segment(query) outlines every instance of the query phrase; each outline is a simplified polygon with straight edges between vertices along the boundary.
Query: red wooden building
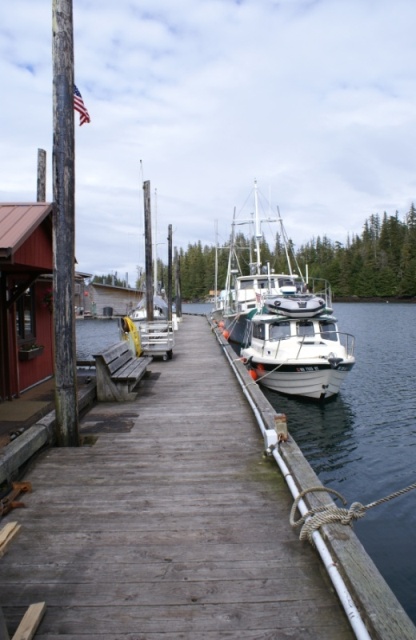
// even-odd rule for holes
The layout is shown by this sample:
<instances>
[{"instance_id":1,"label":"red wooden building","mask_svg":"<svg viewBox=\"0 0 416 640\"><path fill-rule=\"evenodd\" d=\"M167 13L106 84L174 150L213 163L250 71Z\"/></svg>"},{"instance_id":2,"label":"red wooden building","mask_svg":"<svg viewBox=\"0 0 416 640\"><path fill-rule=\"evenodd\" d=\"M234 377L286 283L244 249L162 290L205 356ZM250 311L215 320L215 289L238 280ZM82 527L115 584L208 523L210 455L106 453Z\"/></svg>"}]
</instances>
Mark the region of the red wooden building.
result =
<instances>
[{"instance_id":1,"label":"red wooden building","mask_svg":"<svg viewBox=\"0 0 416 640\"><path fill-rule=\"evenodd\" d=\"M52 234L52 215L53 205L49 203L7 204L0 203L0 401L11 400L23 391L52 376L54 363L53 352L52 296L53 251Z\"/></svg>"}]
</instances>

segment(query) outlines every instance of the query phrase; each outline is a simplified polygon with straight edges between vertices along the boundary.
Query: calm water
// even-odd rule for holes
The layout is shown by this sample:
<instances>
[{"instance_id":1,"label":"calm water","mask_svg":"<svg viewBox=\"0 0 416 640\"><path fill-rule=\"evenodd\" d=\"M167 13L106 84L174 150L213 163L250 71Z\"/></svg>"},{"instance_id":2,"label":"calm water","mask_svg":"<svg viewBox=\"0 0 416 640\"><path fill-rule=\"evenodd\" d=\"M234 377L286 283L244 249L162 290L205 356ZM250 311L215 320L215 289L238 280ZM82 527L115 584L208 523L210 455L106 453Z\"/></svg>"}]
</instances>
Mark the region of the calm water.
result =
<instances>
[{"instance_id":1,"label":"calm water","mask_svg":"<svg viewBox=\"0 0 416 640\"><path fill-rule=\"evenodd\" d=\"M335 308L340 330L355 334L357 363L344 384L338 398L323 405L287 398L265 389L265 394L277 411L286 414L290 432L319 477L322 483L341 492L350 504L356 500L365 505L416 482L416 380L414 351L416 343L416 305L396 304L337 304ZM414 552L416 532L416 489L400 497L369 510L364 518L354 524L354 529L369 554L411 618L416 624L416 556ZM118 340L117 320L87 321L77 322L77 357L90 357L95 351ZM208 313L211 309L211 305L183 305L183 312Z\"/></svg>"}]
</instances>

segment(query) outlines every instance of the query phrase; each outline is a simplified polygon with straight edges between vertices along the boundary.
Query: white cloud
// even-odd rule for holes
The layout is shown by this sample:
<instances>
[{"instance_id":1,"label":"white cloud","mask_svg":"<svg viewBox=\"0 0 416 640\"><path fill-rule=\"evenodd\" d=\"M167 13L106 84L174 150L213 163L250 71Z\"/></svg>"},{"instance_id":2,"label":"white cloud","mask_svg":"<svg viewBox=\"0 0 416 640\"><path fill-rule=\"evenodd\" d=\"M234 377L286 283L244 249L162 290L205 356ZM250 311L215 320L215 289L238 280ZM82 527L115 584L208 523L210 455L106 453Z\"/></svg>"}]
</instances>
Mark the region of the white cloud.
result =
<instances>
[{"instance_id":1,"label":"white cloud","mask_svg":"<svg viewBox=\"0 0 416 640\"><path fill-rule=\"evenodd\" d=\"M199 240L204 244L215 243L215 220L222 242L228 238L234 206L241 208L256 178L263 193L271 195L274 210L278 204L289 234L297 246L318 235L345 242L348 233L360 233L366 217L374 213L405 213L414 198L416 186L413 158L415 145L415 44L413 30L416 8L412 0L284 0L210 0L144 1L139 5L128 0L110 1L74 0L75 77L93 121L76 130L76 253L80 270L95 273L128 272L133 284L136 264L143 264L143 207L141 185L143 178L150 180L153 194L157 190L158 253L166 260L167 226L172 223L174 246L184 247ZM0 70L3 79L1 155L0 196L2 200L35 200L37 148L47 149L49 168L52 162L52 7L40 0L4 4L0 9ZM48 171L48 198L52 198L51 170Z\"/></svg>"}]
</instances>

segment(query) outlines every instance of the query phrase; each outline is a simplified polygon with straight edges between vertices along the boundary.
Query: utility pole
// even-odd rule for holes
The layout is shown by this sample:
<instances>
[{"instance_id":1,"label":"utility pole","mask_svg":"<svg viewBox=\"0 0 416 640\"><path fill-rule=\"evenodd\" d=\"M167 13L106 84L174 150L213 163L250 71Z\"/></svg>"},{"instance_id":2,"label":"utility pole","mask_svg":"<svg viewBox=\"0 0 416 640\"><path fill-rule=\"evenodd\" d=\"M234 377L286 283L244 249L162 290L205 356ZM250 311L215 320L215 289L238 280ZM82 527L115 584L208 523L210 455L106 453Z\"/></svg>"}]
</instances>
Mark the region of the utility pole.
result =
<instances>
[{"instance_id":1,"label":"utility pole","mask_svg":"<svg viewBox=\"0 0 416 640\"><path fill-rule=\"evenodd\" d=\"M169 223L168 230L168 286L167 290L168 302L168 320L172 322L172 225Z\"/></svg>"},{"instance_id":2,"label":"utility pole","mask_svg":"<svg viewBox=\"0 0 416 640\"><path fill-rule=\"evenodd\" d=\"M75 219L75 161L73 93L74 89L73 19L72 0L53 0L52 22L53 26L53 195L54 207L53 230L54 262L53 284L54 318L56 437L58 446L79 446L75 332L74 291Z\"/></svg>"},{"instance_id":3,"label":"utility pole","mask_svg":"<svg viewBox=\"0 0 416 640\"><path fill-rule=\"evenodd\" d=\"M153 306L153 292L152 263L152 240L151 217L151 204L150 181L145 181L143 185L144 193L144 220L145 242L145 265L146 287L146 305L147 321L153 321L154 317Z\"/></svg>"},{"instance_id":4,"label":"utility pole","mask_svg":"<svg viewBox=\"0 0 416 640\"><path fill-rule=\"evenodd\" d=\"M175 279L176 301L176 312L178 318L182 318L182 308L181 287L180 263L180 257L178 253L177 247L175 247Z\"/></svg>"}]
</instances>

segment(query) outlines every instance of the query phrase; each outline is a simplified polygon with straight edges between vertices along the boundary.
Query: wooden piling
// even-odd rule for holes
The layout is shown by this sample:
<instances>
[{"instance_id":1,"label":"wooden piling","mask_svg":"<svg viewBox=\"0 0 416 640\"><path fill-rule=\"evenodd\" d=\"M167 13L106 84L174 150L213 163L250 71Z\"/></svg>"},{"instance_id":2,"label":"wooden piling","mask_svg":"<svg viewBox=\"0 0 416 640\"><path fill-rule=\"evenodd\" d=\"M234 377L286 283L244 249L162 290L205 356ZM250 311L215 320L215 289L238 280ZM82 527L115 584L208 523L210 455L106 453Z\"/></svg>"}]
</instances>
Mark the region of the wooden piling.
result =
<instances>
[{"instance_id":1,"label":"wooden piling","mask_svg":"<svg viewBox=\"0 0 416 640\"><path fill-rule=\"evenodd\" d=\"M42 149L38 149L37 178L37 202L46 202L46 151Z\"/></svg>"},{"instance_id":2,"label":"wooden piling","mask_svg":"<svg viewBox=\"0 0 416 640\"><path fill-rule=\"evenodd\" d=\"M153 321L154 317L154 308L153 303L154 287L152 273L153 266L152 249L151 207L151 200L150 181L145 181L143 186L144 194L144 220L145 242L145 267L146 289L146 305L147 321Z\"/></svg>"},{"instance_id":3,"label":"wooden piling","mask_svg":"<svg viewBox=\"0 0 416 640\"><path fill-rule=\"evenodd\" d=\"M73 100L74 84L73 61L73 23L72 0L53 0L53 179L54 209L53 222L54 264L53 287L54 325L55 378L56 392L56 434L57 444L61 446L75 446L79 444L77 399L74 295L75 227L75 157Z\"/></svg>"}]
</instances>

